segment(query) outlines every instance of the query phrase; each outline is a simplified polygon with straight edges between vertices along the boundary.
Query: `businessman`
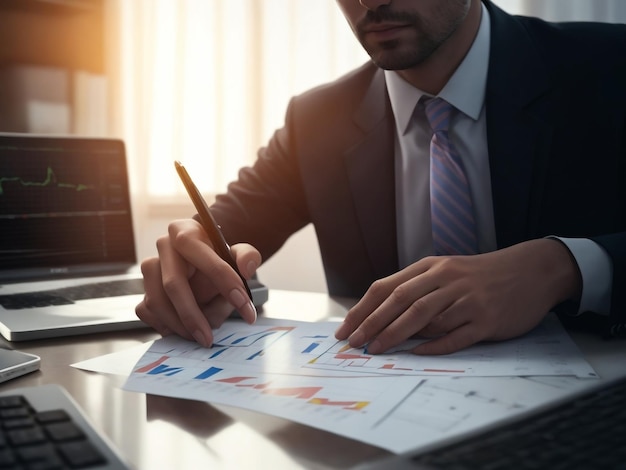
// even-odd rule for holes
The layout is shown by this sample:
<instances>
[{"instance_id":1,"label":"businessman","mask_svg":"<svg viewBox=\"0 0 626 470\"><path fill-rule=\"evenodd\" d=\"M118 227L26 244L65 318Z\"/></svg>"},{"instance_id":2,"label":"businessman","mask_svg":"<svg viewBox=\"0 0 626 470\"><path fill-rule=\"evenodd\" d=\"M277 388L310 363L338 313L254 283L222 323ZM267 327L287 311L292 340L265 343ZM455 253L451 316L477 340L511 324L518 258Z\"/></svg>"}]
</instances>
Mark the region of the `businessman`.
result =
<instances>
[{"instance_id":1,"label":"businessman","mask_svg":"<svg viewBox=\"0 0 626 470\"><path fill-rule=\"evenodd\" d=\"M510 16L489 2L477 0L337 0L338 5L372 61L336 81L291 99L283 128L277 131L251 168L245 168L212 207L243 275L248 277L295 232L311 222L315 227L330 294L360 298L335 333L355 347L367 344L369 352L380 353L417 333L431 339L416 348L416 354L447 354L478 342L508 339L530 331L551 310L559 311L562 317L604 334L624 334L626 317L626 25L552 24L537 19ZM208 346L212 343L212 331L236 308L249 323L257 317L238 275L216 255L197 221L190 219L171 222L168 234L157 241L158 256L142 263L147 296L137 307L137 315L163 335L176 333Z\"/></svg>"}]
</instances>

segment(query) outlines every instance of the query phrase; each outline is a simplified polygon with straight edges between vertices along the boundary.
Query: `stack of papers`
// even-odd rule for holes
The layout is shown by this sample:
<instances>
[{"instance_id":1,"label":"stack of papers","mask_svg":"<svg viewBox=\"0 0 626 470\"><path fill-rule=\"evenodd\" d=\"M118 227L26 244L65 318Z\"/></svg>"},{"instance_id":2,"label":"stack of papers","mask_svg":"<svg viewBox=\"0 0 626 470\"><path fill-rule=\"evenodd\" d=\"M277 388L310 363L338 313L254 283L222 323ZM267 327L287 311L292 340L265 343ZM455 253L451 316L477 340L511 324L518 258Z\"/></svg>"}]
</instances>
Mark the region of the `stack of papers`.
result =
<instances>
[{"instance_id":1,"label":"stack of papers","mask_svg":"<svg viewBox=\"0 0 626 470\"><path fill-rule=\"evenodd\" d=\"M454 354L431 357L414 355L409 352L420 340L410 340L386 354L371 355L364 349L351 348L346 342L334 339L337 322L301 322L261 318L252 326L237 320L228 321L215 332L214 347L205 348L175 336L160 339L130 353L140 358L130 370L118 367L123 353L117 353L74 365L78 368L129 375L124 388L131 391L210 402L244 408L281 417L368 443L398 453L409 451L510 417L579 389L598 377L554 315L549 315L539 327L523 337L503 342L479 344Z\"/></svg>"}]
</instances>

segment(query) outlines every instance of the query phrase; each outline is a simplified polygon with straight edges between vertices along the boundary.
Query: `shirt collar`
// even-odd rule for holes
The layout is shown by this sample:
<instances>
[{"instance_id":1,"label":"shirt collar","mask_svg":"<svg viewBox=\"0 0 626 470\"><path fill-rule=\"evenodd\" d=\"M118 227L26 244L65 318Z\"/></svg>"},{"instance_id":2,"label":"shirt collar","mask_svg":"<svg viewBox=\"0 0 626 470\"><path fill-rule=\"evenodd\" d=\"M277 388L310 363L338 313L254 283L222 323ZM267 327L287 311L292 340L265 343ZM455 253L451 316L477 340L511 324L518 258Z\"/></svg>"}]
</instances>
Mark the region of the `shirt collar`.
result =
<instances>
[{"instance_id":1,"label":"shirt collar","mask_svg":"<svg viewBox=\"0 0 626 470\"><path fill-rule=\"evenodd\" d=\"M490 40L490 28L489 13L483 4L480 26L474 42L465 57L452 76L438 95L463 113L475 120L479 117L484 101L488 68ZM415 108L421 97L428 94L414 87L399 76L396 72L386 70L385 77L388 91L397 127L401 135L406 133Z\"/></svg>"}]
</instances>

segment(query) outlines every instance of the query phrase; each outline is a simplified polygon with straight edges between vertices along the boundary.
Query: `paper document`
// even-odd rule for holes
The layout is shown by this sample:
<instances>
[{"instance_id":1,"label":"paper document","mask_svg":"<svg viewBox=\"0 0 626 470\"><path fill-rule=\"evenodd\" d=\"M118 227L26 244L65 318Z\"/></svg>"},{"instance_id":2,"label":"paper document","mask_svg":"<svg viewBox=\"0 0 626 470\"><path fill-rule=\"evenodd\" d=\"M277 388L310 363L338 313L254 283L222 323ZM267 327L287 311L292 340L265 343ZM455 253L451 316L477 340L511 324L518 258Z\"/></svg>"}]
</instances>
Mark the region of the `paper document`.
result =
<instances>
[{"instance_id":1,"label":"paper document","mask_svg":"<svg viewBox=\"0 0 626 470\"><path fill-rule=\"evenodd\" d=\"M540 326L523 337L507 341L479 344L446 356L416 356L409 351L420 340L409 340L388 353L376 355L367 354L366 349L353 349L344 341L338 341L334 338L337 322L300 322L283 320L259 319L253 326L233 319L214 332L214 346L208 349L178 337L171 336L154 341L141 362L155 364L153 368L136 368L133 374L160 375L168 368L181 371L171 375L187 376L192 371L204 378L220 379L225 375L238 371L307 375L328 375L332 372L345 376L410 375L439 376L504 376L573 375L583 378L596 377L596 374L554 316L548 316Z\"/></svg>"},{"instance_id":2,"label":"paper document","mask_svg":"<svg viewBox=\"0 0 626 470\"><path fill-rule=\"evenodd\" d=\"M131 354L138 358L124 386L126 390L202 401L244 408L280 417L362 441L398 453L419 448L523 412L594 382L597 376L555 318L549 316L539 328L524 337L511 341L478 345L445 357L419 357L403 351L413 343L405 343L393 353L373 356L362 350L353 350L334 338L335 322L299 322L261 318L252 326L236 320L227 322L215 332L215 346L209 348L172 336L156 340L145 350L134 348ZM121 371L114 354L76 365L91 370L116 373ZM119 353L120 360L128 364L129 353Z\"/></svg>"},{"instance_id":3,"label":"paper document","mask_svg":"<svg viewBox=\"0 0 626 470\"><path fill-rule=\"evenodd\" d=\"M305 366L336 371L385 374L416 375L489 376L573 375L581 378L598 377L590 365L585 361L576 345L565 331L557 318L550 314L537 328L522 337L500 342L478 344L455 353L443 356L416 356L410 352L416 345L427 340L409 340L385 354L375 355L367 354L367 348L353 349L344 342L338 342L322 354L308 362Z\"/></svg>"}]
</instances>

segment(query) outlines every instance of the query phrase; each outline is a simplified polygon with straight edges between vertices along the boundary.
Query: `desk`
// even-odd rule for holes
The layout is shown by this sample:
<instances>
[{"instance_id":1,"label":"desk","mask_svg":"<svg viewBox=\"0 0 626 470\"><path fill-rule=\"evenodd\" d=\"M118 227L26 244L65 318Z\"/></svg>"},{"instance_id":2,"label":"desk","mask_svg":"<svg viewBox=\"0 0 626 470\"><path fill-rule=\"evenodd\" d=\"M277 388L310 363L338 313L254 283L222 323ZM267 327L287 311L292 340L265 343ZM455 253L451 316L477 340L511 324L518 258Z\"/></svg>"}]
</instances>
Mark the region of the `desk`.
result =
<instances>
[{"instance_id":1,"label":"desk","mask_svg":"<svg viewBox=\"0 0 626 470\"><path fill-rule=\"evenodd\" d=\"M125 378L87 372L69 366L74 363L109 353L121 351L157 338L150 329L4 344L10 347L37 354L42 358L40 371L0 384L0 390L55 382L64 386L85 411L95 427L104 433L133 467L139 469L194 469L200 467L222 469L283 469L300 468L313 469L346 468L389 455L386 451L339 436L282 419L232 407L211 405L201 402L146 395L120 390ZM351 302L346 299L332 299L324 294L272 290L262 314L268 317L315 321L343 315ZM626 373L626 340L604 341L594 336L576 333L572 336L586 354L588 360L601 376L607 378Z\"/></svg>"}]
</instances>

